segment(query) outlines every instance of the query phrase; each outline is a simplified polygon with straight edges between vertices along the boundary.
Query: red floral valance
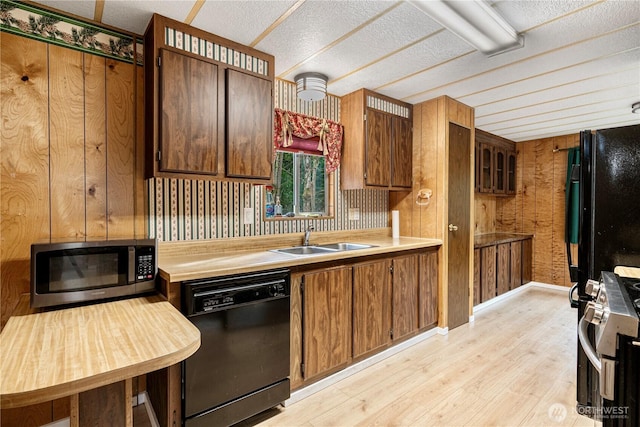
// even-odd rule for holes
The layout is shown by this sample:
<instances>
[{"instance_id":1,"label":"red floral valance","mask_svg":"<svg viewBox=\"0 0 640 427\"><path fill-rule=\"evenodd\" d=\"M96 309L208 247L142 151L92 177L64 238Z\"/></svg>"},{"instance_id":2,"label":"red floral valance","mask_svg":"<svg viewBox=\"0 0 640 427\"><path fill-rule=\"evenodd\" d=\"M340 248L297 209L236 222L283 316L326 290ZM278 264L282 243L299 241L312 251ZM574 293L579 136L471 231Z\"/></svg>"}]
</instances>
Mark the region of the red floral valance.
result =
<instances>
[{"instance_id":1,"label":"red floral valance","mask_svg":"<svg viewBox=\"0 0 640 427\"><path fill-rule=\"evenodd\" d=\"M276 108L274 118L274 150L285 149L295 151L312 152L325 155L325 168L327 173L331 173L339 167L343 133L343 125L334 121L305 115ZM315 140L318 144L313 144L309 147L310 140ZM297 139L299 143L294 143Z\"/></svg>"}]
</instances>

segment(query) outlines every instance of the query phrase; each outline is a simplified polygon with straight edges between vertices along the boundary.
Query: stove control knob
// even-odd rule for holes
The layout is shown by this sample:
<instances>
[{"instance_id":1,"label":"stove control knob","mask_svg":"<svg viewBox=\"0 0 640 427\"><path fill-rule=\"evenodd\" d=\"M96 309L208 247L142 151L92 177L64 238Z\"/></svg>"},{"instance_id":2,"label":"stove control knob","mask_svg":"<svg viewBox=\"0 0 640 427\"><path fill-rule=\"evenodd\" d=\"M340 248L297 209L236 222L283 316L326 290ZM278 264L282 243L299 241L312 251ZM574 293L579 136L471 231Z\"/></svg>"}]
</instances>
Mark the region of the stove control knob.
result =
<instances>
[{"instance_id":1,"label":"stove control knob","mask_svg":"<svg viewBox=\"0 0 640 427\"><path fill-rule=\"evenodd\" d=\"M586 304L584 316L585 320L595 325L599 325L603 318L604 317L605 309L603 305L594 302L590 302Z\"/></svg>"},{"instance_id":2,"label":"stove control knob","mask_svg":"<svg viewBox=\"0 0 640 427\"><path fill-rule=\"evenodd\" d=\"M597 296L601 286L599 282L591 279L589 279L586 284L585 288L585 292L592 297L596 297Z\"/></svg>"}]
</instances>

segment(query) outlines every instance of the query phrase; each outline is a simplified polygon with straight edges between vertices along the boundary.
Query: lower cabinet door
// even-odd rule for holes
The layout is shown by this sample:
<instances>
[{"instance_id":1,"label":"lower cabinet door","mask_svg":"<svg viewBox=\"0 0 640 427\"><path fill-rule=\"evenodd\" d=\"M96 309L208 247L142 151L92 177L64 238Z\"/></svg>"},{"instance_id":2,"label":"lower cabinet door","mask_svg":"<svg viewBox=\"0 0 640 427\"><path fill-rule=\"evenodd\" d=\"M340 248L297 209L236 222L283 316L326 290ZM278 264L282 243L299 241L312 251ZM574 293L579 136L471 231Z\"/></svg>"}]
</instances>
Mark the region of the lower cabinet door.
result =
<instances>
[{"instance_id":1,"label":"lower cabinet door","mask_svg":"<svg viewBox=\"0 0 640 427\"><path fill-rule=\"evenodd\" d=\"M418 255L410 255L408 256L393 258L393 280L392 285L393 307L393 320L392 337L394 340L403 338L414 333L418 330L418 286L419 282L418 259Z\"/></svg>"},{"instance_id":2,"label":"lower cabinet door","mask_svg":"<svg viewBox=\"0 0 640 427\"><path fill-rule=\"evenodd\" d=\"M480 251L481 261L481 302L484 302L496 296L496 246L482 247Z\"/></svg>"},{"instance_id":3,"label":"lower cabinet door","mask_svg":"<svg viewBox=\"0 0 640 427\"><path fill-rule=\"evenodd\" d=\"M367 262L354 265L353 269L353 322L353 354L354 358L388 345L391 339L392 312L391 307L391 277L390 270L391 260L381 260L379 261Z\"/></svg>"},{"instance_id":4,"label":"lower cabinet door","mask_svg":"<svg viewBox=\"0 0 640 427\"><path fill-rule=\"evenodd\" d=\"M418 302L419 322L419 328L421 329L437 325L438 319L438 251L432 250L419 256L419 298Z\"/></svg>"},{"instance_id":5,"label":"lower cabinet door","mask_svg":"<svg viewBox=\"0 0 640 427\"><path fill-rule=\"evenodd\" d=\"M511 243L510 247L511 251L510 264L510 289L514 289L522 285L522 241L516 241Z\"/></svg>"},{"instance_id":6,"label":"lower cabinet door","mask_svg":"<svg viewBox=\"0 0 640 427\"><path fill-rule=\"evenodd\" d=\"M349 362L351 358L352 310L352 288L351 281L352 271L351 267L340 267L316 272L305 273L303 277L303 329L303 376L306 380L330 371Z\"/></svg>"},{"instance_id":7,"label":"lower cabinet door","mask_svg":"<svg viewBox=\"0 0 640 427\"><path fill-rule=\"evenodd\" d=\"M473 305L476 306L481 303L481 262L480 249L474 249L474 280Z\"/></svg>"},{"instance_id":8,"label":"lower cabinet door","mask_svg":"<svg viewBox=\"0 0 640 427\"><path fill-rule=\"evenodd\" d=\"M496 269L497 273L497 294L500 295L510 290L510 255L511 251L510 247L510 243L505 243L497 245L497 265Z\"/></svg>"}]
</instances>

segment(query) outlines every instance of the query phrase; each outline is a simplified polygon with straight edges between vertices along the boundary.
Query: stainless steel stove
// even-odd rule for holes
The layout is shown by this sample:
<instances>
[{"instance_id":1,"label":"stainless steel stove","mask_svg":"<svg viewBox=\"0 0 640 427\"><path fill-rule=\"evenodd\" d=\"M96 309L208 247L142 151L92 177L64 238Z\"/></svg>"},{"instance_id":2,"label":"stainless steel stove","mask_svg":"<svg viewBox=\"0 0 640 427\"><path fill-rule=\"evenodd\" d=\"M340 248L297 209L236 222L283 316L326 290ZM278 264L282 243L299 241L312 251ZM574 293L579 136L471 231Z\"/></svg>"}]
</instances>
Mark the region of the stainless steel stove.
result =
<instances>
[{"instance_id":1,"label":"stainless steel stove","mask_svg":"<svg viewBox=\"0 0 640 427\"><path fill-rule=\"evenodd\" d=\"M599 374L599 388L602 399L601 405L591 409L594 411L588 415L601 420L606 427L629 427L639 425L640 421L640 316L640 280L621 277L611 272L602 272L600 282L589 280L586 285L586 293L594 299L586 304L584 314L579 323L578 333L580 342L589 360ZM588 327L593 324L593 340L589 339Z\"/></svg>"}]
</instances>

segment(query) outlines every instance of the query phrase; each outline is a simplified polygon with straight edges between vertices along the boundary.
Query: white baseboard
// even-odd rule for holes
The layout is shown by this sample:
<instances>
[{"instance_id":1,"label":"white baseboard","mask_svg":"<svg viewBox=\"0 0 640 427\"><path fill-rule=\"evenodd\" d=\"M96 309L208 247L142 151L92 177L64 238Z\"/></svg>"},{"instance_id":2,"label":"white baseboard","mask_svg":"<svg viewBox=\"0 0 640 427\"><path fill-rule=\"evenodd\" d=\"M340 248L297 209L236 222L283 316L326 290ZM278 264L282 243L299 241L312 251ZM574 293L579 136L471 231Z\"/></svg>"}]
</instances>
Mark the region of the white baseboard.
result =
<instances>
[{"instance_id":1,"label":"white baseboard","mask_svg":"<svg viewBox=\"0 0 640 427\"><path fill-rule=\"evenodd\" d=\"M526 284L531 286L532 287L536 287L553 290L561 292L565 292L567 293L567 295L570 290L570 288L565 286L561 286L557 285L544 283L542 282L537 282L533 281Z\"/></svg>"},{"instance_id":2,"label":"white baseboard","mask_svg":"<svg viewBox=\"0 0 640 427\"><path fill-rule=\"evenodd\" d=\"M560 292L564 292L568 293L570 289L564 286L555 285L546 283L540 282L531 281L526 284L491 299L475 306L474 306L473 310L474 314L494 304L510 298L528 290L535 287L547 289L556 291ZM470 316L470 322L473 321L474 315Z\"/></svg>"},{"instance_id":3,"label":"white baseboard","mask_svg":"<svg viewBox=\"0 0 640 427\"><path fill-rule=\"evenodd\" d=\"M449 330L448 327L444 327L444 328L439 327L435 329L437 330L436 332L440 335L447 335Z\"/></svg>"},{"instance_id":4,"label":"white baseboard","mask_svg":"<svg viewBox=\"0 0 640 427\"><path fill-rule=\"evenodd\" d=\"M361 371L377 363L429 338L437 334L445 336L448 332L448 328L442 328L436 327L420 334L357 363L353 364L338 372L317 382L291 393L291 397L283 403L285 407L304 399L328 387Z\"/></svg>"}]
</instances>

